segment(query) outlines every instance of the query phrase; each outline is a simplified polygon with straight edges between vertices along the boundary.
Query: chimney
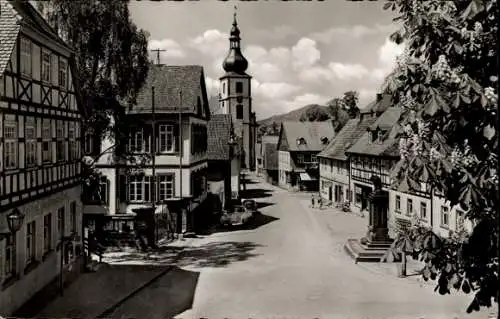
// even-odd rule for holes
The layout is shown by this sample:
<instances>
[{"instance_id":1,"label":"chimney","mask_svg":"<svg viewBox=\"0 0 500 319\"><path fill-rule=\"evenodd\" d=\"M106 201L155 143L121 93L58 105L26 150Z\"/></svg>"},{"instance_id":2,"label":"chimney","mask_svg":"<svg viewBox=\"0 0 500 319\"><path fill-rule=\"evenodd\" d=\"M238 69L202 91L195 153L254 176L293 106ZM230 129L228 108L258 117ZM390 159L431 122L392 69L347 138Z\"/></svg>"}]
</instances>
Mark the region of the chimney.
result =
<instances>
[{"instance_id":1,"label":"chimney","mask_svg":"<svg viewBox=\"0 0 500 319\"><path fill-rule=\"evenodd\" d=\"M376 95L376 101L377 103L381 101L383 96L383 94L379 93L377 94Z\"/></svg>"}]
</instances>

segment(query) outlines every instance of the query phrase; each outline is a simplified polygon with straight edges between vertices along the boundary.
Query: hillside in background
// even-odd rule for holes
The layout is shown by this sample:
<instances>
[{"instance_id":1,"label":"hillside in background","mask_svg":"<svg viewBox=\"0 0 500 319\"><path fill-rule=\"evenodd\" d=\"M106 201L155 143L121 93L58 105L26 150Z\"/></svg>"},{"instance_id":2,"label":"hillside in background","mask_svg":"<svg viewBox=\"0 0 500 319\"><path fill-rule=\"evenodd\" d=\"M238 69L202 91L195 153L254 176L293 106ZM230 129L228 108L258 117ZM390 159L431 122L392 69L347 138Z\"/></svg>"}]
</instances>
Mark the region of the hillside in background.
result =
<instances>
[{"instance_id":1,"label":"hillside in background","mask_svg":"<svg viewBox=\"0 0 500 319\"><path fill-rule=\"evenodd\" d=\"M264 135L275 135L279 134L279 129L283 121L322 121L329 120L333 121L337 131L341 129L345 123L350 119L346 109L340 107L333 98L332 100L327 102L326 105L311 104L291 111L287 113L275 115L265 119L258 121L259 126L258 133L259 136Z\"/></svg>"},{"instance_id":2,"label":"hillside in background","mask_svg":"<svg viewBox=\"0 0 500 319\"><path fill-rule=\"evenodd\" d=\"M313 110L317 110L321 112L329 112L328 107L316 104L311 104L291 111L287 113L275 115L265 119L258 121L259 126L270 127L274 121L278 126L284 121L299 121L304 113L309 112Z\"/></svg>"}]
</instances>

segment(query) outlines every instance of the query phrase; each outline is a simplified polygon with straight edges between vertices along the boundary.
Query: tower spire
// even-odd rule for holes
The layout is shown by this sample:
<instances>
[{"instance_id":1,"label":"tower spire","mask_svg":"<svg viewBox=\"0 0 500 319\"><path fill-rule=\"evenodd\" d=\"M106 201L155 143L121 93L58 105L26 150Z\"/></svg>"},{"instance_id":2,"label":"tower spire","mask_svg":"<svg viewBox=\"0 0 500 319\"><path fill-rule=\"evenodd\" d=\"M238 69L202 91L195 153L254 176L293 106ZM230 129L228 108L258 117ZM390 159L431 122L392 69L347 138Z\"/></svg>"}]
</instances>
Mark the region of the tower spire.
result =
<instances>
[{"instance_id":1,"label":"tower spire","mask_svg":"<svg viewBox=\"0 0 500 319\"><path fill-rule=\"evenodd\" d=\"M241 52L240 45L240 31L237 24L237 7L235 4L234 8L232 28L231 28L229 40L230 43L228 56L226 58L223 63L223 67L226 72L233 72L241 74L244 73L248 66L248 62L243 56Z\"/></svg>"},{"instance_id":2,"label":"tower spire","mask_svg":"<svg viewBox=\"0 0 500 319\"><path fill-rule=\"evenodd\" d=\"M237 7L238 6L234 5L233 21L233 26L237 26Z\"/></svg>"}]
</instances>

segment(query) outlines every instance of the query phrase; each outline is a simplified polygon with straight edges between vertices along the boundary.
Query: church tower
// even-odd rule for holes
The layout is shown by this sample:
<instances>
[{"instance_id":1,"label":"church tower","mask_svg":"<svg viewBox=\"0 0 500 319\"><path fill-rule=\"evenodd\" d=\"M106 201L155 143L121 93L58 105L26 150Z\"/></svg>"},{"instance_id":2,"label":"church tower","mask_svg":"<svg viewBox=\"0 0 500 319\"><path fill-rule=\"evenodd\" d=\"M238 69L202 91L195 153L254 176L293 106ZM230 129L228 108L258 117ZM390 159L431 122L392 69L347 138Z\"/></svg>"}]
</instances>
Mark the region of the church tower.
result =
<instances>
[{"instance_id":1,"label":"church tower","mask_svg":"<svg viewBox=\"0 0 500 319\"><path fill-rule=\"evenodd\" d=\"M235 134L241 138L242 142L242 167L254 170L255 164L256 122L255 115L252 111L251 84L251 76L246 73L248 66L248 62L241 52L240 42L241 40L235 12L229 39L229 52L222 65L226 73L220 79L219 106L222 114L231 114L235 130Z\"/></svg>"}]
</instances>

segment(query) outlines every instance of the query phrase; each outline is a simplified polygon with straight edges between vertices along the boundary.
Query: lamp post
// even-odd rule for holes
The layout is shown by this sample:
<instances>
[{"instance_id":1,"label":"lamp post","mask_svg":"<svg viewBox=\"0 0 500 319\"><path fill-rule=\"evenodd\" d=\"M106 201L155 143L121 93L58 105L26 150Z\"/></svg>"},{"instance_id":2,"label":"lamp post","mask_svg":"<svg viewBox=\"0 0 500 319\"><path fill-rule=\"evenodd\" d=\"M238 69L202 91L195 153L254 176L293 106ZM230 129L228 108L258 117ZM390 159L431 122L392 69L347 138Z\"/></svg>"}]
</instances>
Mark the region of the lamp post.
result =
<instances>
[{"instance_id":1,"label":"lamp post","mask_svg":"<svg viewBox=\"0 0 500 319\"><path fill-rule=\"evenodd\" d=\"M19 231L22 226L25 216L25 215L20 212L17 208L14 208L11 213L10 212L7 216L7 222L9 230L11 235L13 235Z\"/></svg>"}]
</instances>

